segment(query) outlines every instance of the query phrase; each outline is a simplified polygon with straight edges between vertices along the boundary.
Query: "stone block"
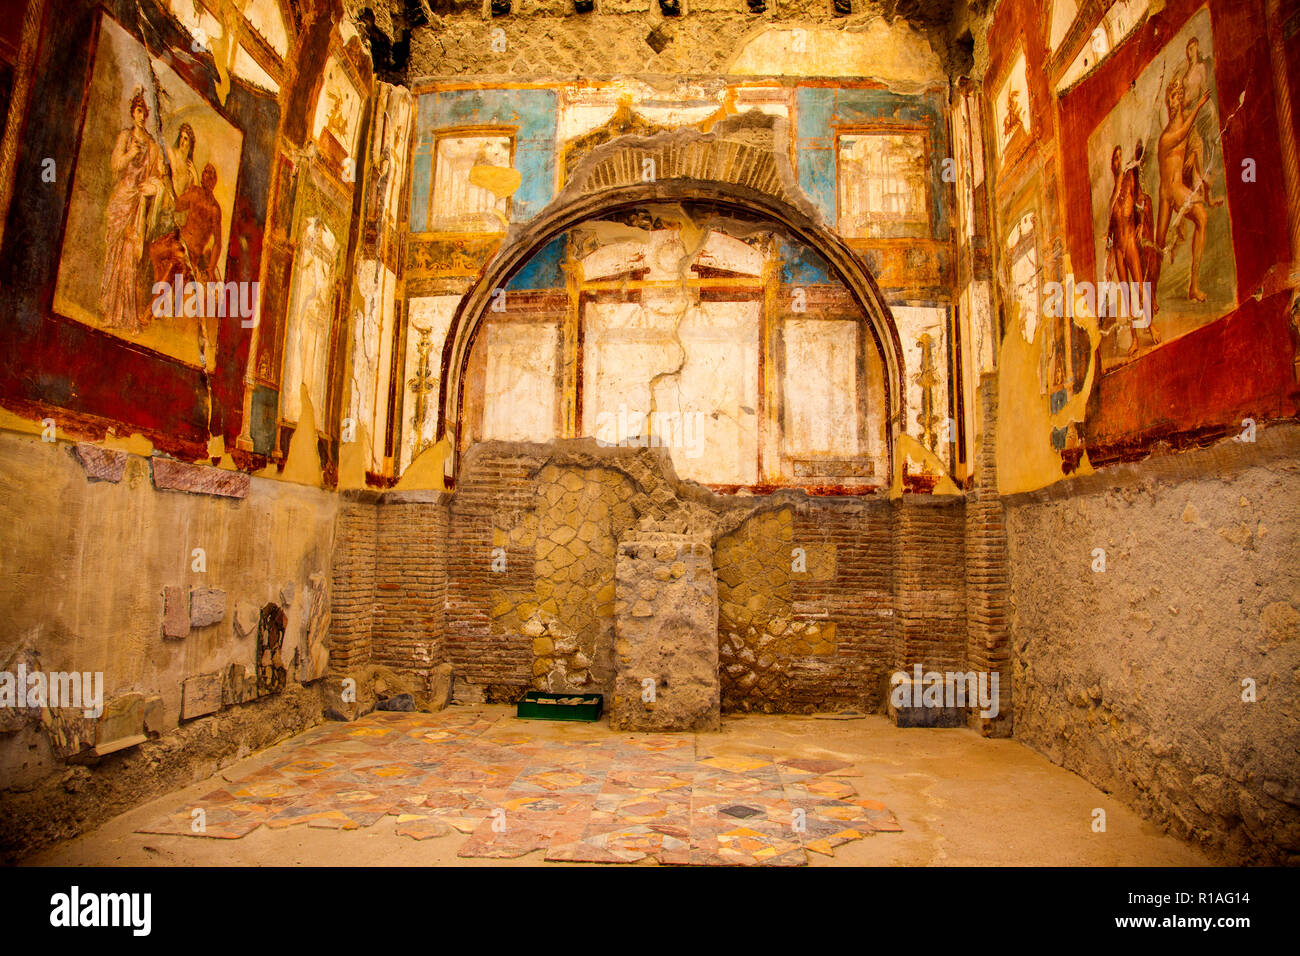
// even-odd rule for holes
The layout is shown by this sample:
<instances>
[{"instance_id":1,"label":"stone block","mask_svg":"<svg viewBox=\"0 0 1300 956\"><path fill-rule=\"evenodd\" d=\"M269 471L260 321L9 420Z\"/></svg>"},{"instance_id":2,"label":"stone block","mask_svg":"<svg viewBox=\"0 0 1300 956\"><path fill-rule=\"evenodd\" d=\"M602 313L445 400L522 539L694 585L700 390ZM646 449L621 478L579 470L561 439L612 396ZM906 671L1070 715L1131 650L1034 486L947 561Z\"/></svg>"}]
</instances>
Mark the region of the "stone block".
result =
<instances>
[{"instance_id":1,"label":"stone block","mask_svg":"<svg viewBox=\"0 0 1300 956\"><path fill-rule=\"evenodd\" d=\"M163 635L165 639L177 640L186 638L190 632L191 620L189 605L189 596L185 588L169 586L164 588L163 596L164 602Z\"/></svg>"},{"instance_id":2,"label":"stone block","mask_svg":"<svg viewBox=\"0 0 1300 956\"><path fill-rule=\"evenodd\" d=\"M653 731L684 731L717 730L720 726L720 704L718 648L718 604L711 549L705 539L675 534L637 532L619 543L616 574L617 611L615 616L614 691L610 712L611 727L620 730ZM684 565L684 573L665 581L656 579L655 570L677 563ZM653 681L654 700L647 700L646 681Z\"/></svg>"},{"instance_id":3,"label":"stone block","mask_svg":"<svg viewBox=\"0 0 1300 956\"><path fill-rule=\"evenodd\" d=\"M329 656L327 641L331 614L329 595L323 574L312 574L306 592L306 619L303 625L302 640L298 651L296 677L299 682L305 684L323 678L328 668Z\"/></svg>"},{"instance_id":4,"label":"stone block","mask_svg":"<svg viewBox=\"0 0 1300 956\"><path fill-rule=\"evenodd\" d=\"M230 664L223 674L221 694L222 706L229 707L256 699L258 695L255 676L244 663L235 662Z\"/></svg>"},{"instance_id":5,"label":"stone block","mask_svg":"<svg viewBox=\"0 0 1300 956\"><path fill-rule=\"evenodd\" d=\"M189 677L182 684L181 720L185 720L217 712L222 705L222 674L217 672Z\"/></svg>"},{"instance_id":6,"label":"stone block","mask_svg":"<svg viewBox=\"0 0 1300 956\"><path fill-rule=\"evenodd\" d=\"M145 697L142 693L135 692L117 696L108 701L96 723L95 743L97 752L104 753L123 748L113 745L120 741L131 740L137 743L145 739L144 732L144 713Z\"/></svg>"},{"instance_id":7,"label":"stone block","mask_svg":"<svg viewBox=\"0 0 1300 956\"><path fill-rule=\"evenodd\" d=\"M63 708L42 708L40 712L40 722L45 731L51 747L57 757L67 760L84 759L89 749L94 746L97 720L85 717L83 708Z\"/></svg>"},{"instance_id":8,"label":"stone block","mask_svg":"<svg viewBox=\"0 0 1300 956\"><path fill-rule=\"evenodd\" d=\"M204 494L242 499L246 497L251 485L250 475L243 472L225 470L209 466L192 464L168 458L154 457L151 461L153 485L160 490L174 490L191 493Z\"/></svg>"},{"instance_id":9,"label":"stone block","mask_svg":"<svg viewBox=\"0 0 1300 956\"><path fill-rule=\"evenodd\" d=\"M204 627L219 623L225 617L226 601L225 590L213 588L197 588L191 590L189 596L190 627Z\"/></svg>"},{"instance_id":10,"label":"stone block","mask_svg":"<svg viewBox=\"0 0 1300 956\"><path fill-rule=\"evenodd\" d=\"M447 707L452 702L454 691L454 677L452 665L445 662L436 666L430 676L430 710L439 711Z\"/></svg>"},{"instance_id":11,"label":"stone block","mask_svg":"<svg viewBox=\"0 0 1300 956\"><path fill-rule=\"evenodd\" d=\"M74 447L75 456L85 470L88 481L104 481L116 483L122 479L129 454L119 450L103 448L87 443L80 443Z\"/></svg>"}]
</instances>

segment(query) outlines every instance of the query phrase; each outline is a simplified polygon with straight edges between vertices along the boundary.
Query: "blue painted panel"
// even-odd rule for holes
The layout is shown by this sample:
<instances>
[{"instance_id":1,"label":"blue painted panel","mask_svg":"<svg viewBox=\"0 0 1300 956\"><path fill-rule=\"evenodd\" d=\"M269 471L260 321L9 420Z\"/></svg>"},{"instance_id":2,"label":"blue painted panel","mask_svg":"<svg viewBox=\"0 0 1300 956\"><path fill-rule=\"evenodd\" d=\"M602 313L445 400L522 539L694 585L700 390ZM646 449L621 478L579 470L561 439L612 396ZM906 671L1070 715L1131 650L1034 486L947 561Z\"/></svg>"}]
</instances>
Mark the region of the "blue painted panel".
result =
<instances>
[{"instance_id":1,"label":"blue painted panel","mask_svg":"<svg viewBox=\"0 0 1300 956\"><path fill-rule=\"evenodd\" d=\"M796 92L796 137L800 141L826 136L831 128L834 105L835 90L831 88L817 87L799 87Z\"/></svg>"},{"instance_id":2,"label":"blue painted panel","mask_svg":"<svg viewBox=\"0 0 1300 956\"><path fill-rule=\"evenodd\" d=\"M427 219L429 196L431 181L431 155L427 147L416 147L423 150L413 157L410 220L410 229L415 232L423 232L427 227Z\"/></svg>"},{"instance_id":3,"label":"blue painted panel","mask_svg":"<svg viewBox=\"0 0 1300 956\"><path fill-rule=\"evenodd\" d=\"M833 149L800 149L798 154L799 174L799 184L819 211L826 225L835 228L836 182L835 155Z\"/></svg>"},{"instance_id":4,"label":"blue painted panel","mask_svg":"<svg viewBox=\"0 0 1300 956\"><path fill-rule=\"evenodd\" d=\"M417 97L416 127L415 125L417 146L432 143L432 132L434 125L434 111L436 103L436 97L431 94L424 94Z\"/></svg>"},{"instance_id":5,"label":"blue painted panel","mask_svg":"<svg viewBox=\"0 0 1300 956\"><path fill-rule=\"evenodd\" d=\"M782 260L781 281L785 284L795 286L838 284L838 280L831 278L829 265L817 252L801 243L792 244L782 241L780 247L780 253Z\"/></svg>"},{"instance_id":6,"label":"blue painted panel","mask_svg":"<svg viewBox=\"0 0 1300 956\"><path fill-rule=\"evenodd\" d=\"M931 195L931 217L935 237L946 237L950 229L950 214L941 177L943 158L948 155L948 129L943 93L936 91L919 95L903 94L877 89L806 87L796 91L797 129L796 149L800 184L833 229L836 191L835 136L840 127L867 126L891 122L914 124L928 129L930 139Z\"/></svg>"},{"instance_id":7,"label":"blue painted panel","mask_svg":"<svg viewBox=\"0 0 1300 956\"><path fill-rule=\"evenodd\" d=\"M537 290L561 288L565 287L565 277L560 264L564 261L567 234L555 238L530 258L521 269L507 284L507 290Z\"/></svg>"},{"instance_id":8,"label":"blue painted panel","mask_svg":"<svg viewBox=\"0 0 1300 956\"><path fill-rule=\"evenodd\" d=\"M521 185L512 198L511 221L523 221L533 217L553 198L557 95L555 90L486 89L447 91L421 95L418 118L420 142L431 142L436 129L457 126L502 125L517 127L514 166L521 174Z\"/></svg>"}]
</instances>

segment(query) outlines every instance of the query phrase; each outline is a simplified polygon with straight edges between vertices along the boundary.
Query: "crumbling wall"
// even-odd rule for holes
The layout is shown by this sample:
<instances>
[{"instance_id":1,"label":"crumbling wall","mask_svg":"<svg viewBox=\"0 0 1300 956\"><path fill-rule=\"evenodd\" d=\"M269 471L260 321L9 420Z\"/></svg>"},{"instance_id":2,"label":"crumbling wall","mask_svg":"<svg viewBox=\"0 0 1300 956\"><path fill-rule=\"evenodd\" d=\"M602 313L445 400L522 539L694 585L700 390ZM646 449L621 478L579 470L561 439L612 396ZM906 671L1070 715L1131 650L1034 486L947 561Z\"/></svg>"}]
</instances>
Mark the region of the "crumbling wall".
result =
<instances>
[{"instance_id":1,"label":"crumbling wall","mask_svg":"<svg viewBox=\"0 0 1300 956\"><path fill-rule=\"evenodd\" d=\"M847 709L882 710L889 674L902 662L962 665L966 649L963 545L965 521L961 500L907 494L898 503L870 497L820 498L785 489L769 496L723 496L676 477L664 449L601 448L591 439L538 444L484 442L467 450L460 487L451 502L447 559L446 648L463 699L515 700L529 687L559 692L614 692L615 558L617 543L639 533L695 534L712 546L719 604L719 647L723 709L805 713ZM899 587L910 581L905 607L913 645L898 645ZM905 574L897 572L899 554L909 554ZM944 560L936 560L936 541L942 541Z\"/></svg>"},{"instance_id":2,"label":"crumbling wall","mask_svg":"<svg viewBox=\"0 0 1300 956\"><path fill-rule=\"evenodd\" d=\"M515 0L510 16L489 18L476 5L435 16L410 34L409 79L476 74L505 77L676 74L724 74L742 56L747 46L765 30L807 30L799 58L833 74L852 70L879 79L895 79L891 73L881 74L882 62L909 59L913 68L922 63L937 74L950 57L946 21L951 9L941 0L910 4L909 17L897 16L892 0L852 0L852 16L839 16L825 0L767 0L767 13L755 16L745 0L699 0L677 4L683 15L665 18L656 0L597 0L595 12L576 16L567 0ZM832 54L842 47L832 39L828 53L818 57L820 34L864 33L871 30L876 56L870 60L837 62ZM765 66L773 73L787 72L795 61L774 62L769 54ZM492 31L500 29L496 45L492 44Z\"/></svg>"},{"instance_id":3,"label":"crumbling wall","mask_svg":"<svg viewBox=\"0 0 1300 956\"><path fill-rule=\"evenodd\" d=\"M617 553L614 657L615 663L614 691L610 708L610 726L619 730L658 731L715 731L720 729L717 589L710 546L700 534L677 534L638 530L620 542Z\"/></svg>"},{"instance_id":4,"label":"crumbling wall","mask_svg":"<svg viewBox=\"0 0 1300 956\"><path fill-rule=\"evenodd\" d=\"M1261 429L1256 445L1229 442L1203 450L1124 466L1007 500L1015 679L1016 737L1219 858L1232 863L1299 863L1300 844L1300 580L1295 573L1300 544L1300 428Z\"/></svg>"},{"instance_id":5,"label":"crumbling wall","mask_svg":"<svg viewBox=\"0 0 1300 956\"><path fill-rule=\"evenodd\" d=\"M0 602L8 626L0 639L0 672L79 673L83 705L0 706L0 853L16 854L65 837L320 720L319 682L326 672L331 613L330 570L338 498L317 488L100 446L43 441L37 437L0 432L0 522L7 530L0 565ZM281 646L268 662L275 686L259 685L256 672L259 632L267 646L282 626ZM94 715L84 677L89 675L102 692L102 714ZM179 741L202 741L218 727L222 740L195 746L194 753L178 753Z\"/></svg>"}]
</instances>

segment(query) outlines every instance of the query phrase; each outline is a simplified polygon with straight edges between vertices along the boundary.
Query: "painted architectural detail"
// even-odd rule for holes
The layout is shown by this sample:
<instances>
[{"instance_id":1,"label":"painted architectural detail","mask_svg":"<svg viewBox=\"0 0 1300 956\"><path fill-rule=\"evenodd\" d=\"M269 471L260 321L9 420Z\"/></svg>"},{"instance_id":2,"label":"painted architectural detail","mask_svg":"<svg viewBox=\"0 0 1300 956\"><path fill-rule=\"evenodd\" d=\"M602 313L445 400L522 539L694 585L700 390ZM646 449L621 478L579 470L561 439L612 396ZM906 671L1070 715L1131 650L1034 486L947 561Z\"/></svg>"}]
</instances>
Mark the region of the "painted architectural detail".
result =
<instances>
[{"instance_id":1,"label":"painted architectural detail","mask_svg":"<svg viewBox=\"0 0 1300 956\"><path fill-rule=\"evenodd\" d=\"M1011 144L1018 136L1027 139L1033 132L1025 56L1022 52L1015 59L996 96L994 131L999 157L1005 157Z\"/></svg>"},{"instance_id":2,"label":"painted architectural detail","mask_svg":"<svg viewBox=\"0 0 1300 956\"><path fill-rule=\"evenodd\" d=\"M838 230L845 238L891 238L926 237L930 236L928 156L924 134L880 132L869 134L842 134L838 139Z\"/></svg>"},{"instance_id":3,"label":"painted architectural detail","mask_svg":"<svg viewBox=\"0 0 1300 956\"><path fill-rule=\"evenodd\" d=\"M504 232L508 225L508 195L499 195L490 190L487 178L493 170L507 168L511 165L511 138L507 136L485 134L439 137L435 152L435 169L429 229L436 232Z\"/></svg>"}]
</instances>

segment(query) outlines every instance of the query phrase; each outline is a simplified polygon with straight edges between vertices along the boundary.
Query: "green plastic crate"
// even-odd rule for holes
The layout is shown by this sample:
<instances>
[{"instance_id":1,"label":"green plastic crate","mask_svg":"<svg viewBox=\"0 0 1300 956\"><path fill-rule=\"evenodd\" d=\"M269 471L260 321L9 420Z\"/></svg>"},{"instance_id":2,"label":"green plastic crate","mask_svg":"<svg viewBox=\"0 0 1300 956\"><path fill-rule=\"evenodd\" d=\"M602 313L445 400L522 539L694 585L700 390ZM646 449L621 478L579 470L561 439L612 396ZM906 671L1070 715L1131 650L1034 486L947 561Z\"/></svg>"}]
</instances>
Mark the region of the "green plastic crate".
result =
<instances>
[{"instance_id":1,"label":"green plastic crate","mask_svg":"<svg viewBox=\"0 0 1300 956\"><path fill-rule=\"evenodd\" d=\"M521 719L530 719L584 721L592 722L599 720L603 707L603 696L599 694L559 694L536 691L528 691L517 705L517 717ZM557 701L581 699L581 703L561 704ZM555 701L555 703L542 703L542 701Z\"/></svg>"}]
</instances>

